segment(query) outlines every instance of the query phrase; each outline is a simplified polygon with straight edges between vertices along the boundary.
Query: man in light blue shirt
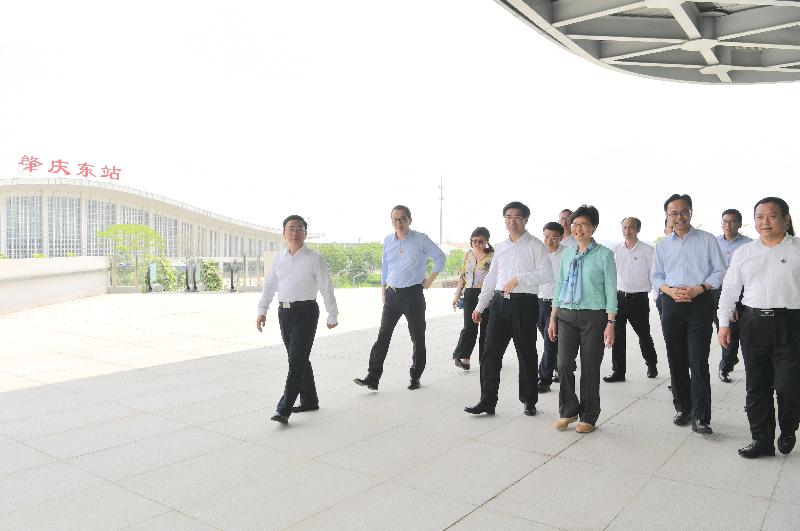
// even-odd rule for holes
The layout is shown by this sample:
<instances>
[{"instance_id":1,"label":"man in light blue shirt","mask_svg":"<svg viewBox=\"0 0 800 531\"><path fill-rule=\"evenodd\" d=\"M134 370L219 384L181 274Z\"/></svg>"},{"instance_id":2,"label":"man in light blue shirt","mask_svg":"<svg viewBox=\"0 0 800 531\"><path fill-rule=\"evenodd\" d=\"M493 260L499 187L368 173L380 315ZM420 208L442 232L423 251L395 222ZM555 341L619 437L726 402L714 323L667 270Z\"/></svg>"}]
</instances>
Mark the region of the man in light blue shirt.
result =
<instances>
[{"instance_id":1,"label":"man in light blue shirt","mask_svg":"<svg viewBox=\"0 0 800 531\"><path fill-rule=\"evenodd\" d=\"M735 209L727 209L722 214L722 221L721 225L723 232L717 239L725 261L726 269L730 266L732 256L737 249L753 239L739 233L742 223L742 213ZM731 320L730 325L730 341L727 347L721 347L721 358L718 371L718 377L722 382L730 383L729 374L738 362L739 336L738 320ZM737 317L743 309L741 303L737 303L737 311L733 317ZM715 325L719 331L719 323L715 312L714 321ZM715 291L717 303L722 289Z\"/></svg>"},{"instance_id":2,"label":"man in light blue shirt","mask_svg":"<svg viewBox=\"0 0 800 531\"><path fill-rule=\"evenodd\" d=\"M673 233L656 244L651 275L652 286L663 294L661 319L672 383L673 402L677 413L673 420L676 425L687 425L691 419L693 431L710 435L711 397L708 359L715 311L715 297L711 291L720 288L726 269L724 258L715 237L711 234L691 227L692 203L690 195L673 194L664 204L665 213L673 221Z\"/></svg>"},{"instance_id":3,"label":"man in light blue shirt","mask_svg":"<svg viewBox=\"0 0 800 531\"><path fill-rule=\"evenodd\" d=\"M381 280L383 308L378 338L371 350L367 377L353 379L356 384L377 390L393 332L401 315L406 317L413 346L409 390L420 388L420 378L424 370L426 362L425 331L426 327L425 314L426 305L423 290L429 288L438 274L445 267L445 254L426 234L410 230L412 220L409 207L398 205L391 210L391 220L395 231L386 237L383 246ZM426 279L426 265L428 257L434 261L433 272Z\"/></svg>"}]
</instances>

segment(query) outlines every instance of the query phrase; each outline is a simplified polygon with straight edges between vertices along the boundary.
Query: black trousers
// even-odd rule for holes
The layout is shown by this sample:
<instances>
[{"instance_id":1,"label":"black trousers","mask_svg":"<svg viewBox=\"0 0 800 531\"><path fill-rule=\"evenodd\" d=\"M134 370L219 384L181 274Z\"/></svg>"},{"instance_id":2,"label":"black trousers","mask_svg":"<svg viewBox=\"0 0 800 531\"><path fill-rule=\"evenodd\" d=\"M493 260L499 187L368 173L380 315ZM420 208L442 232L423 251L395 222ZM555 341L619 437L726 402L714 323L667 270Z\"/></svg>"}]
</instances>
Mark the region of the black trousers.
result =
<instances>
[{"instance_id":1,"label":"black trousers","mask_svg":"<svg viewBox=\"0 0 800 531\"><path fill-rule=\"evenodd\" d=\"M562 418L578 416L582 422L595 425L601 412L599 391L600 385L600 369L604 353L604 332L607 325L608 313L604 310L573 310L561 308L558 312L558 331L559 347L558 358L560 386L559 391L559 413ZM576 359L580 352L581 373L579 385L580 399L576 393L575 381Z\"/></svg>"},{"instance_id":2,"label":"black trousers","mask_svg":"<svg viewBox=\"0 0 800 531\"><path fill-rule=\"evenodd\" d=\"M674 406L677 412L690 412L694 418L703 423L709 423L711 416L711 394L708 358L709 358L711 337L713 332L713 315L715 308L713 293L705 292L688 303L675 302L671 297L662 294L662 326L669 363Z\"/></svg>"},{"instance_id":3,"label":"black trousers","mask_svg":"<svg viewBox=\"0 0 800 531\"><path fill-rule=\"evenodd\" d=\"M413 347L412 356L412 364L409 372L412 379L419 379L425 369L426 361L425 333L426 327L425 316L426 304L421 283L420 284L404 288L396 289L387 287L385 293L385 298L378 337L371 350L369 364L368 379L378 382L382 376L384 363L395 327L401 316L405 316L407 321Z\"/></svg>"},{"instance_id":4,"label":"black trousers","mask_svg":"<svg viewBox=\"0 0 800 531\"><path fill-rule=\"evenodd\" d=\"M741 315L741 341L746 374L746 407L752 438L772 446L775 435L775 411L773 397L773 392L777 394L778 424L783 434L794 434L800 422L800 310L778 312L772 317L760 317L757 312L747 309Z\"/></svg>"},{"instance_id":5,"label":"black trousers","mask_svg":"<svg viewBox=\"0 0 800 531\"><path fill-rule=\"evenodd\" d=\"M277 405L276 411L281 414L287 416L291 415L291 409L299 395L301 405L318 405L318 399L312 367L309 359L315 336L320 312L318 304L314 302L304 305L278 309L278 316L282 339L287 350L289 370L287 375L284 393Z\"/></svg>"},{"instance_id":6,"label":"black trousers","mask_svg":"<svg viewBox=\"0 0 800 531\"><path fill-rule=\"evenodd\" d=\"M740 343L739 322L731 321L729 325L730 333L730 343L728 348L721 348L721 359L719 365L719 369L726 373L732 372L739 360L738 355ZM718 308L719 299L721 294L721 288L718 290L714 290L716 304L714 306ZM740 302L737 302L736 309L739 313L740 317L744 307ZM719 324L718 317L715 310L714 319L714 324L717 330L719 330Z\"/></svg>"},{"instance_id":7,"label":"black trousers","mask_svg":"<svg viewBox=\"0 0 800 531\"><path fill-rule=\"evenodd\" d=\"M552 306L552 299L545 300L539 298L539 314L537 322L537 327L543 339L543 351L539 365L538 371L539 379L543 385L551 385L553 380L553 374L557 369L557 359L558 339L554 342L549 340L548 329Z\"/></svg>"},{"instance_id":8,"label":"black trousers","mask_svg":"<svg viewBox=\"0 0 800 531\"><path fill-rule=\"evenodd\" d=\"M466 359L470 359L476 340L478 341L479 359L482 363L485 343L486 329L488 322L488 309L483 314L483 318L480 324L476 324L472 319L472 313L475 309L477 305L480 292L480 288L466 288L463 292L464 301L463 312L464 324L457 344L453 353L453 358Z\"/></svg>"},{"instance_id":9,"label":"black trousers","mask_svg":"<svg viewBox=\"0 0 800 531\"><path fill-rule=\"evenodd\" d=\"M626 335L627 321L630 323L639 340L640 351L648 367L655 367L657 363L657 356L650 330L649 313L650 315L649 292L640 292L626 295L622 293L617 294L618 311L616 315L615 336L615 341L612 347L612 373L625 375L626 371Z\"/></svg>"},{"instance_id":10,"label":"black trousers","mask_svg":"<svg viewBox=\"0 0 800 531\"><path fill-rule=\"evenodd\" d=\"M507 299L497 292L492 298L484 357L480 366L481 402L491 407L497 404L503 355L509 343L513 339L519 365L519 400L524 403L534 405L538 402L537 375L536 325L539 311L538 298L535 294L513 294Z\"/></svg>"}]
</instances>

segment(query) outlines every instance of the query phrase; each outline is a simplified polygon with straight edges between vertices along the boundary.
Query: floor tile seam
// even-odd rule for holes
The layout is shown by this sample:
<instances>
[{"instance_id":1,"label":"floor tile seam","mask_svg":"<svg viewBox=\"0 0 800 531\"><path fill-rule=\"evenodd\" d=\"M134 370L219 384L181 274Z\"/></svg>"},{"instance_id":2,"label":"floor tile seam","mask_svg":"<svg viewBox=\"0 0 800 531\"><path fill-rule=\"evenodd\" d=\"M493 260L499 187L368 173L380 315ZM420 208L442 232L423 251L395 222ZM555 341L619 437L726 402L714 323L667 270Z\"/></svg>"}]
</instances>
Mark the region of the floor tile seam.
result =
<instances>
[{"instance_id":1,"label":"floor tile seam","mask_svg":"<svg viewBox=\"0 0 800 531\"><path fill-rule=\"evenodd\" d=\"M62 496L58 496L54 498L50 498L42 501L6 512L0 512L0 517L4 517L25 511L31 510L45 505L51 503L57 502L70 497L107 487L114 484L105 479L95 476L108 484L102 485L98 485L84 489L80 489L69 493Z\"/></svg>"},{"instance_id":2,"label":"floor tile seam","mask_svg":"<svg viewBox=\"0 0 800 531\"><path fill-rule=\"evenodd\" d=\"M369 440L392 431L400 427L404 427L401 423L396 423L386 429L376 432L356 441L351 442L339 447L323 452L323 453L314 455L311 459L322 464L336 466L324 461L317 461L319 458L324 457L334 452L340 451ZM344 468L346 470L352 471L352 470Z\"/></svg>"},{"instance_id":3,"label":"floor tile seam","mask_svg":"<svg viewBox=\"0 0 800 531\"><path fill-rule=\"evenodd\" d=\"M514 421L514 417L508 417L500 424L487 429L473 436L466 436L438 429L436 427L430 428L426 428L426 430L442 435L449 435L458 436L466 439L469 441L501 447L510 448L510 447L497 443L481 440L480 438L497 429L505 426Z\"/></svg>"},{"instance_id":4,"label":"floor tile seam","mask_svg":"<svg viewBox=\"0 0 800 531\"><path fill-rule=\"evenodd\" d=\"M654 479L656 476L651 474L638 490L627 501L603 528L604 531L608 529L619 517L639 496Z\"/></svg>"},{"instance_id":5,"label":"floor tile seam","mask_svg":"<svg viewBox=\"0 0 800 531\"><path fill-rule=\"evenodd\" d=\"M18 439L4 433L2 435L13 439L17 442L23 443L34 440L65 434L70 432L88 428L133 417L138 416L143 412L129 408L133 410L128 414L122 416L104 420L99 422L94 422L80 426L69 428L65 430L23 439ZM16 422L21 420L34 419L53 414L58 414L73 410L61 410L46 413L42 415L38 415L30 417L21 417L8 422Z\"/></svg>"},{"instance_id":6,"label":"floor tile seam","mask_svg":"<svg viewBox=\"0 0 800 531\"><path fill-rule=\"evenodd\" d=\"M780 469L772 491L770 495L770 499L774 499L775 494L777 490L778 484L779 484L784 471L786 467L786 458L785 456L781 463Z\"/></svg>"},{"instance_id":7,"label":"floor tile seam","mask_svg":"<svg viewBox=\"0 0 800 531\"><path fill-rule=\"evenodd\" d=\"M61 461L67 462L68 460L90 455L97 452L114 449L130 444L144 441L156 437L170 434L184 430L188 427L185 425L178 428L135 439L136 440L125 441L124 443L116 444L88 452L83 453L66 457L52 456ZM48 455L53 456L40 448L32 447L35 449Z\"/></svg>"},{"instance_id":8,"label":"floor tile seam","mask_svg":"<svg viewBox=\"0 0 800 531\"><path fill-rule=\"evenodd\" d=\"M768 502L773 499L769 497L753 495L742 492L718 487L706 484L672 478L661 474L661 470L653 474L653 477L663 480L689 485L700 488L712 490L720 493L733 494L746 497L755 500Z\"/></svg>"},{"instance_id":9,"label":"floor tile seam","mask_svg":"<svg viewBox=\"0 0 800 531\"><path fill-rule=\"evenodd\" d=\"M105 451L114 449L144 441L152 437L101 450L97 450L84 455L69 458L62 460L67 464L88 473L125 488L120 482L127 480L138 475L150 473L160 469L180 464L195 459L205 457L216 452L229 449L240 444L241 441L234 439L229 444L196 454L184 458L180 458L176 461L166 464L159 465L155 467L144 470L139 470L135 473L114 479L103 476L87 467L73 461L79 458L88 456ZM173 434L178 432L169 432ZM168 433L161 435L170 435Z\"/></svg>"},{"instance_id":10,"label":"floor tile seam","mask_svg":"<svg viewBox=\"0 0 800 531\"><path fill-rule=\"evenodd\" d=\"M156 412L153 412L153 415L166 420L183 423L190 427L201 428L208 424L219 421L228 420L236 416L244 414L249 414L264 409L268 409L271 407L262 405L245 411L238 411L229 415L224 413L225 416L215 418L210 420L206 420L199 422L190 422L173 417L164 415L171 410L181 408L186 406L178 406L164 410L160 410ZM187 404L190 405L196 405L204 403L200 402L201 403Z\"/></svg>"},{"instance_id":11,"label":"floor tile seam","mask_svg":"<svg viewBox=\"0 0 800 531\"><path fill-rule=\"evenodd\" d=\"M485 512L491 514L493 513L510 517L528 522L551 529L562 530L566 530L566 528L562 528L548 523L536 520L533 520L525 516L514 513L504 510L501 508L493 508L491 509L486 509ZM444 529L445 531L450 529L471 515L482 509L482 507L476 507L476 508L449 525Z\"/></svg>"},{"instance_id":12,"label":"floor tile seam","mask_svg":"<svg viewBox=\"0 0 800 531\"><path fill-rule=\"evenodd\" d=\"M124 400L143 399L148 396L174 392L179 389L187 389L197 387L208 387L203 384L195 384L184 387L182 386L172 390L129 397L114 400L114 403L123 407L127 407L138 411L142 411L154 415L160 412L180 407L191 406L201 404L210 401L221 399L237 393L237 391L230 388L224 388L225 390L231 392L209 398L200 399L195 401L185 402L178 405L160 409L145 410L120 402ZM246 392L243 390L238 390L241 392Z\"/></svg>"}]
</instances>

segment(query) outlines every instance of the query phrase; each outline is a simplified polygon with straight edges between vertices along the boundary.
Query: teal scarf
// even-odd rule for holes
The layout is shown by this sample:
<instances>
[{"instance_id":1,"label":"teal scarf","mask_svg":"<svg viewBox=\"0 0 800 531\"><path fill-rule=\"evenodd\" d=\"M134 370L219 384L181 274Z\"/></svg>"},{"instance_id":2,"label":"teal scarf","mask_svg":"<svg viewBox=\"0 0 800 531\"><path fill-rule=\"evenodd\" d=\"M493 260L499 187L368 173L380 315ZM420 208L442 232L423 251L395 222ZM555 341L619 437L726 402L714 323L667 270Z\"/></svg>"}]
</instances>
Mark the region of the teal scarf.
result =
<instances>
[{"instance_id":1,"label":"teal scarf","mask_svg":"<svg viewBox=\"0 0 800 531\"><path fill-rule=\"evenodd\" d=\"M597 247L596 242L592 239L591 243L584 252L579 253L579 246L575 245L575 254L568 267L568 275L563 283L559 298L560 304L579 304L582 299L581 285L582 279L582 260Z\"/></svg>"}]
</instances>

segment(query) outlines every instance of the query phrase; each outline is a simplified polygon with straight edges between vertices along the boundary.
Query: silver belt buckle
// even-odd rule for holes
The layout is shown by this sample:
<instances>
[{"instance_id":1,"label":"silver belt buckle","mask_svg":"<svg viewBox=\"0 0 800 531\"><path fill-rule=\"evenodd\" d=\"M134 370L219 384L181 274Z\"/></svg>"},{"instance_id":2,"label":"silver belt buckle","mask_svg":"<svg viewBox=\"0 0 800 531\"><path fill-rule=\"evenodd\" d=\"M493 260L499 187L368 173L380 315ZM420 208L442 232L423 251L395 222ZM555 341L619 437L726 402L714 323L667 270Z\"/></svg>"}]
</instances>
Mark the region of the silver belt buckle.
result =
<instances>
[{"instance_id":1,"label":"silver belt buckle","mask_svg":"<svg viewBox=\"0 0 800 531\"><path fill-rule=\"evenodd\" d=\"M506 292L503 293L503 298L506 299L511 299L511 294Z\"/></svg>"},{"instance_id":2,"label":"silver belt buckle","mask_svg":"<svg viewBox=\"0 0 800 531\"><path fill-rule=\"evenodd\" d=\"M286 309L290 309L291 307L291 303L285 302L281 302L280 305L280 307Z\"/></svg>"},{"instance_id":3,"label":"silver belt buckle","mask_svg":"<svg viewBox=\"0 0 800 531\"><path fill-rule=\"evenodd\" d=\"M774 310L772 309L761 309L763 310L758 310L760 317L774 317Z\"/></svg>"}]
</instances>

